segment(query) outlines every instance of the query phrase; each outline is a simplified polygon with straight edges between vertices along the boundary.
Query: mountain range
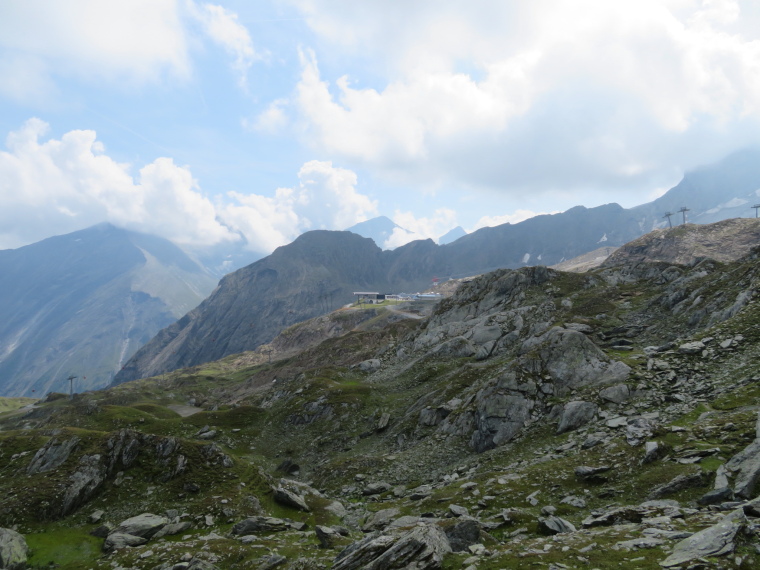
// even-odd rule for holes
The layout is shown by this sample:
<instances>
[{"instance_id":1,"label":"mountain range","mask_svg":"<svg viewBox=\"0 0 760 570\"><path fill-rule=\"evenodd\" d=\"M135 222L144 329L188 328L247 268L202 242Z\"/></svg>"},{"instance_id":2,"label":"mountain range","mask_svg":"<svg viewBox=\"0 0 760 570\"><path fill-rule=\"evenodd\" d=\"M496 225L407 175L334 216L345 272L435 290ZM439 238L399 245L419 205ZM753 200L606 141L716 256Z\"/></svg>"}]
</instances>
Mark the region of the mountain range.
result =
<instances>
[{"instance_id":1,"label":"mountain range","mask_svg":"<svg viewBox=\"0 0 760 570\"><path fill-rule=\"evenodd\" d=\"M689 205L691 219L706 220L741 209L748 214L753 213L747 206L760 184L760 151L745 151L729 157L718 164L691 172L675 187L653 202L629 209L613 204L590 208L579 206L558 214L537 216L519 223L483 228L440 247L431 240L415 241L391 251L383 251L370 239L362 239L350 232L313 231L303 234L291 244L278 248L272 255L225 277L215 292L196 309L164 330L136 353L115 377L116 383L164 373L177 368L195 365L256 347L271 340L284 328L351 301L353 292L368 290L391 294L428 288L434 279L456 278L480 274L500 268L515 268L527 265L553 265L604 246L620 246L649 231L667 224L662 212Z\"/></svg>"},{"instance_id":2,"label":"mountain range","mask_svg":"<svg viewBox=\"0 0 760 570\"><path fill-rule=\"evenodd\" d=\"M282 329L351 301L354 291L412 292L429 288L433 279L463 278L496 269L538 264L553 265L601 247L612 249L668 222L662 214L672 211L671 223L682 223L680 209L686 205L688 221L707 222L735 215L752 216L760 181L760 151L747 150L731 155L720 163L688 172L677 186L653 202L626 210L615 203L594 208L576 207L560 214L537 216L520 223L484 228L445 244L449 236L442 236L440 246L430 240L413 242L390 252L376 246L400 228L386 217L368 221L351 228L375 240L362 239L350 232L310 232L256 262L226 276L217 291L195 310L190 311L214 288L215 276L245 260L245 252L232 249L225 262L221 251L210 251L199 258L214 266L209 271L166 240L101 226L14 250L0 252L2 299L0 303L0 394L19 395L65 387L65 377L77 376L77 391L110 382L115 374L115 382L163 373L178 367L195 365L267 343Z\"/></svg>"},{"instance_id":3,"label":"mountain range","mask_svg":"<svg viewBox=\"0 0 760 570\"><path fill-rule=\"evenodd\" d=\"M503 269L462 280L446 299L337 310L289 327L263 349L68 398L54 393L28 407L28 399L0 398L0 566L7 568L218 570L246 568L296 570L567 568L708 569L743 570L760 567L760 433L758 429L760 329L757 292L760 287L760 219L734 219L655 230L619 248L603 265L585 273L566 273L542 266ZM326 264L337 233L323 232L300 238L299 251ZM348 234L357 254L368 239ZM380 264L385 251L366 263ZM260 266L261 280L273 276ZM360 259L355 270L369 271Z\"/></svg>"},{"instance_id":4,"label":"mountain range","mask_svg":"<svg viewBox=\"0 0 760 570\"><path fill-rule=\"evenodd\" d=\"M76 376L75 389L80 391L107 384L136 350L159 331L196 306L216 286L216 279L168 240L120 229L108 224L102 224L85 230L51 238L17 249L0 251L0 358L0 395L22 395L43 394L52 390L69 390L68 376Z\"/></svg>"}]
</instances>

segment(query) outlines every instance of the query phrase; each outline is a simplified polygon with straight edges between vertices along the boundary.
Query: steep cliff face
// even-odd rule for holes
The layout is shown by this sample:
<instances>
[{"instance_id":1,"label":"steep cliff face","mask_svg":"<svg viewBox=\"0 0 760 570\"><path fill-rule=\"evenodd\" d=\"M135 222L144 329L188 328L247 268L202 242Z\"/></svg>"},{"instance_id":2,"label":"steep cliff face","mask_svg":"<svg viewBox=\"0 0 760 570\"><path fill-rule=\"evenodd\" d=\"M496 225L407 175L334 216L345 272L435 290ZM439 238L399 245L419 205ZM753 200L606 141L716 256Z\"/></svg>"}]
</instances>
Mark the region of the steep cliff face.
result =
<instances>
[{"instance_id":1,"label":"steep cliff face","mask_svg":"<svg viewBox=\"0 0 760 570\"><path fill-rule=\"evenodd\" d=\"M19 249L0 251L0 360L0 395L25 395L67 388L67 376L77 376L77 389L81 390L106 385L121 366L138 348L162 328L197 305L214 288L215 280L174 245L163 239L127 231L105 224L85 230L52 238Z\"/></svg>"}]
</instances>

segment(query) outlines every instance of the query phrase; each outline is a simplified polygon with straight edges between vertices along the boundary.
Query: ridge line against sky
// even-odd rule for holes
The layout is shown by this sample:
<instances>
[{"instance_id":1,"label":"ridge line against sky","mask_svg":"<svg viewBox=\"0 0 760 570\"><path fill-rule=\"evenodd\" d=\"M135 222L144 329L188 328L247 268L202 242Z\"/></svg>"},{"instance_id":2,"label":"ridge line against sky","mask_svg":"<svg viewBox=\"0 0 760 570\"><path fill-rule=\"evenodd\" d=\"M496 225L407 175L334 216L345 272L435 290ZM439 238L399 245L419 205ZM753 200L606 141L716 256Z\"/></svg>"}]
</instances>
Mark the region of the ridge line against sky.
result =
<instances>
[{"instance_id":1,"label":"ridge line against sky","mask_svg":"<svg viewBox=\"0 0 760 570\"><path fill-rule=\"evenodd\" d=\"M382 214L410 232L393 234L387 248L418 238L437 238L459 224L467 229L520 221L535 214L614 202L629 207L650 201L677 183L685 171L760 141L760 3L752 0L634 0L432 1L275 0L206 2L191 0L7 0L0 5L0 129L6 144L0 151L0 248L15 247L105 221L165 237L190 248L236 244L263 255L310 229L341 229Z\"/></svg>"}]
</instances>

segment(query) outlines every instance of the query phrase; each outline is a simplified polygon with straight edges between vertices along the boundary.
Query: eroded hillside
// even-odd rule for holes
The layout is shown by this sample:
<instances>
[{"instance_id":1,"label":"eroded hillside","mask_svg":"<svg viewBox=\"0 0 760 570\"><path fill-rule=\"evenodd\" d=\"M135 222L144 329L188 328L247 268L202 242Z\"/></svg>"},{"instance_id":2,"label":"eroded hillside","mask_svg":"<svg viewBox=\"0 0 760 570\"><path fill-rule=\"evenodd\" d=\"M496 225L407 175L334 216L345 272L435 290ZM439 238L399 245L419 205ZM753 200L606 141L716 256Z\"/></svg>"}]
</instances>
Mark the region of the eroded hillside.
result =
<instances>
[{"instance_id":1,"label":"eroded hillside","mask_svg":"<svg viewBox=\"0 0 760 570\"><path fill-rule=\"evenodd\" d=\"M15 526L31 547L30 563L41 567L53 561L66 568L531 568L688 567L753 568L758 566L760 410L760 330L756 294L760 278L760 254L756 250L726 263L695 255L686 266L641 257L623 265L608 265L580 275L540 267L496 271L465 282L427 318L415 319L383 308L353 313L340 312L289 329L262 350L68 399L63 397L0 416L0 490L7 498L0 509L0 526Z\"/></svg>"}]
</instances>

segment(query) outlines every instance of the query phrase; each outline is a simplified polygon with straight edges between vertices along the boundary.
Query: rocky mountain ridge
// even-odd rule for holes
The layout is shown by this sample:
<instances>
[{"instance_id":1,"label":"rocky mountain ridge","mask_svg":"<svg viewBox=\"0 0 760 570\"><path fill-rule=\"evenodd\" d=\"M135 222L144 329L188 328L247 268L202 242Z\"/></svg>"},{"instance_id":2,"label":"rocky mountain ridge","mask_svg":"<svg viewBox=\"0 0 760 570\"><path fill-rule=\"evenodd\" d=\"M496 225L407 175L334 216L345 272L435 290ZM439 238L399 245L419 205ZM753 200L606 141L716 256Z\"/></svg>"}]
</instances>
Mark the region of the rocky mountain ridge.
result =
<instances>
[{"instance_id":1,"label":"rocky mountain ridge","mask_svg":"<svg viewBox=\"0 0 760 570\"><path fill-rule=\"evenodd\" d=\"M0 375L0 395L27 395L67 389L69 375L77 376L77 387L81 390L108 385L114 375L136 350L160 330L193 308L214 288L216 281L203 269L169 241L103 224L86 230L52 238L18 249L0 251Z\"/></svg>"},{"instance_id":2,"label":"rocky mountain ridge","mask_svg":"<svg viewBox=\"0 0 760 570\"><path fill-rule=\"evenodd\" d=\"M67 399L52 397L37 407L0 416L0 491L8 498L0 508L0 526L11 527L30 546L29 563L44 566L55 554L65 532L80 545L71 564L58 557L61 567L181 569L186 568L531 568L537 564L558 568L754 568L760 563L760 479L758 415L760 408L760 323L757 318L760 254L757 248L724 263L693 253L687 265L657 260L663 236L646 249L632 243L633 257L577 275L540 267L496 271L465 282L426 319L390 318L387 307L332 336L345 312L293 327L275 343L284 348L271 362L236 357ZM308 346L299 352L289 339L303 338Z\"/></svg>"}]
</instances>

